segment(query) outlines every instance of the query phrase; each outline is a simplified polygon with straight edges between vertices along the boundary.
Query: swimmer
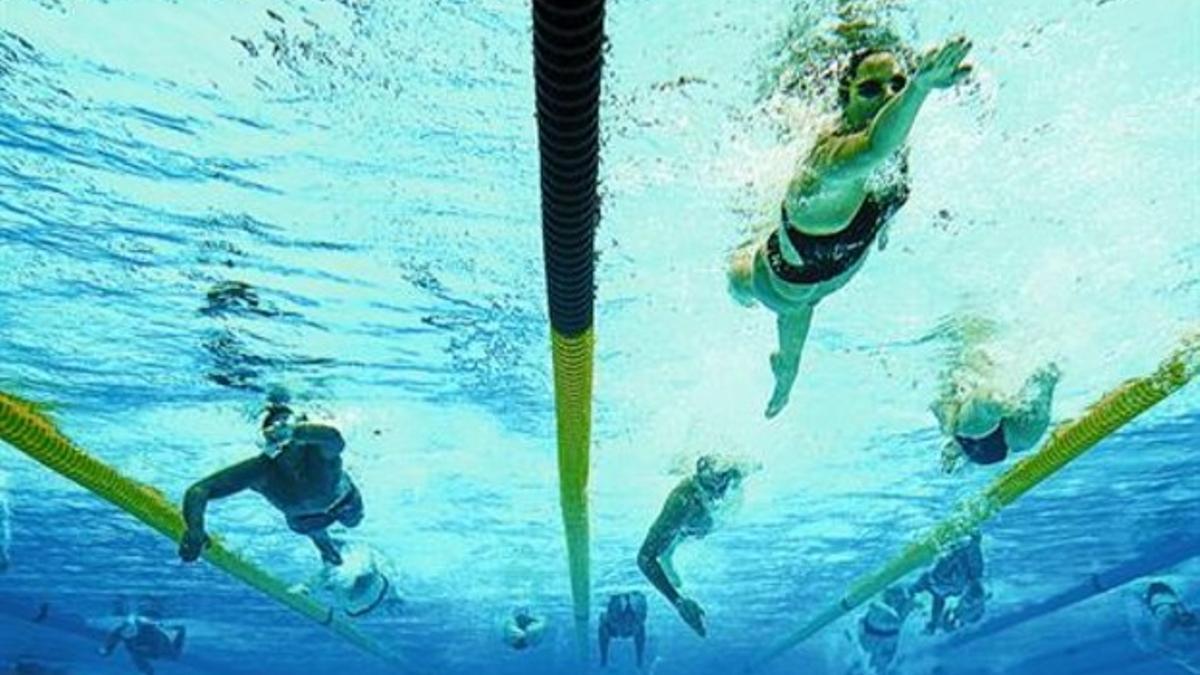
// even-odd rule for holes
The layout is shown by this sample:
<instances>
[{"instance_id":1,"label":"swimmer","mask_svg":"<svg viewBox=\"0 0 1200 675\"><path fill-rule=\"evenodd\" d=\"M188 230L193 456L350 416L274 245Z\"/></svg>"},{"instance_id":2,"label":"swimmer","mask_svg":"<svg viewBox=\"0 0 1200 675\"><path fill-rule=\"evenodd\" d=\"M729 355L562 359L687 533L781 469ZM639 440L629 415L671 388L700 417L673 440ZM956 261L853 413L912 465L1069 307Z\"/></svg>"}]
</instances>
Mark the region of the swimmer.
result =
<instances>
[{"instance_id":1,"label":"swimmer","mask_svg":"<svg viewBox=\"0 0 1200 675\"><path fill-rule=\"evenodd\" d=\"M504 624L502 638L505 643L514 650L521 651L538 645L543 639L547 626L546 620L542 617L532 613L528 607L521 607L516 609Z\"/></svg>"},{"instance_id":2,"label":"swimmer","mask_svg":"<svg viewBox=\"0 0 1200 675\"><path fill-rule=\"evenodd\" d=\"M177 660L181 655L187 630L182 626L170 628L175 632L174 637L169 637L165 629L152 619L131 612L109 635L105 643L98 651L101 656L110 656L118 645L123 643L126 648L138 671L144 675L153 675L154 669L149 661L156 660Z\"/></svg>"},{"instance_id":3,"label":"swimmer","mask_svg":"<svg viewBox=\"0 0 1200 675\"><path fill-rule=\"evenodd\" d=\"M364 508L361 495L349 476L342 468L342 453L345 443L340 432L332 426L308 422L303 416L298 416L285 404L276 400L268 406L262 423L263 453L226 468L198 481L187 490L183 503L183 512L186 528L179 547L179 555L185 561L195 561L210 541L205 529L204 515L208 501L224 498L248 489L258 492L286 516L288 528L311 538L325 563L340 565L343 557L326 529L337 523L353 529L362 521Z\"/></svg>"},{"instance_id":4,"label":"swimmer","mask_svg":"<svg viewBox=\"0 0 1200 675\"><path fill-rule=\"evenodd\" d=\"M881 599L871 603L857 624L857 641L866 660L869 671L880 675L888 672L895 658L903 626L907 618L915 606L908 590L901 586L892 586L885 590Z\"/></svg>"},{"instance_id":5,"label":"swimmer","mask_svg":"<svg viewBox=\"0 0 1200 675\"><path fill-rule=\"evenodd\" d=\"M731 296L746 307L757 301L776 314L778 348L769 359L776 383L764 416L774 418L787 404L795 381L814 310L821 300L843 287L861 268L867 253L886 226L908 198L906 146L914 121L930 93L957 85L972 69L963 63L972 43L957 36L918 58L914 72L907 72L897 46L863 48L844 58L838 78L841 113L838 123L819 137L788 186L780 208L777 225L742 245L731 257L728 279Z\"/></svg>"},{"instance_id":6,"label":"swimmer","mask_svg":"<svg viewBox=\"0 0 1200 675\"><path fill-rule=\"evenodd\" d=\"M1156 581L1149 585L1142 600L1142 604L1149 621L1147 645L1156 652L1175 661L1192 672L1200 672L1200 617L1186 607L1174 589L1166 583Z\"/></svg>"},{"instance_id":7,"label":"swimmer","mask_svg":"<svg viewBox=\"0 0 1200 675\"><path fill-rule=\"evenodd\" d=\"M1056 364L1050 363L1032 372L1016 396L1003 396L989 385L987 375L956 373L949 377L955 383L943 385L943 395L930 406L946 439L942 453L943 471L952 472L966 461L979 465L987 465L1002 462L1010 455L1031 450L1044 435L1050 423L1052 399L1061 374ZM979 371L979 366L965 366L967 370Z\"/></svg>"},{"instance_id":8,"label":"swimmer","mask_svg":"<svg viewBox=\"0 0 1200 675\"><path fill-rule=\"evenodd\" d=\"M672 566L672 556L677 545L687 538L705 538L714 528L714 517L719 509L736 490L745 476L745 470L738 466L727 464L710 455L698 458L695 474L684 479L669 495L658 517L652 525L638 554L638 566L653 585L676 609L684 621L700 636L705 636L704 611L697 602L681 594L681 583Z\"/></svg>"},{"instance_id":9,"label":"swimmer","mask_svg":"<svg viewBox=\"0 0 1200 675\"><path fill-rule=\"evenodd\" d=\"M607 607L599 616L598 636L600 649L601 666L606 667L608 663L609 644L613 638L634 639L637 666L640 670L643 664L646 637L645 624L647 613L647 602L644 594L639 591L614 594L610 596Z\"/></svg>"},{"instance_id":10,"label":"swimmer","mask_svg":"<svg viewBox=\"0 0 1200 675\"><path fill-rule=\"evenodd\" d=\"M983 585L984 563L981 547L981 535L977 531L967 539L957 544L937 560L932 568L923 574L910 590L912 595L927 591L933 599L930 618L924 631L931 634L940 629L949 632L980 620L984 613L986 594ZM947 609L947 600L956 598L957 602Z\"/></svg>"}]
</instances>

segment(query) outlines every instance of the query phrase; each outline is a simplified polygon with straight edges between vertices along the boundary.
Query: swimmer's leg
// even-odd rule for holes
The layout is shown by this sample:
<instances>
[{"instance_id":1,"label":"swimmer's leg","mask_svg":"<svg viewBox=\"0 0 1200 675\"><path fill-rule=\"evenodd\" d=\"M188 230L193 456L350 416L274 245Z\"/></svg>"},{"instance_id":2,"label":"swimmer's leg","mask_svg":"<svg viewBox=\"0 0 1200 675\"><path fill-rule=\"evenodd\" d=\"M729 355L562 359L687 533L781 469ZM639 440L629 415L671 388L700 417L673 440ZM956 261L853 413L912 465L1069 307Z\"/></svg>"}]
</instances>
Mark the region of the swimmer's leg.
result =
<instances>
[{"instance_id":1,"label":"swimmer's leg","mask_svg":"<svg viewBox=\"0 0 1200 675\"><path fill-rule=\"evenodd\" d=\"M598 639L600 648L601 666L603 667L607 666L609 646L611 639L611 635L607 619L607 612L602 612L599 617Z\"/></svg>"},{"instance_id":2,"label":"swimmer's leg","mask_svg":"<svg viewBox=\"0 0 1200 675\"><path fill-rule=\"evenodd\" d=\"M929 634L935 633L939 627L943 625L946 603L946 599L944 596L931 592L932 600L932 605L930 618L925 628L925 632Z\"/></svg>"},{"instance_id":3,"label":"swimmer's leg","mask_svg":"<svg viewBox=\"0 0 1200 675\"><path fill-rule=\"evenodd\" d=\"M757 249L753 242L747 242L732 254L727 274L728 290L731 296L738 304L748 307L753 306L755 299L753 288L754 263Z\"/></svg>"},{"instance_id":4,"label":"swimmer's leg","mask_svg":"<svg viewBox=\"0 0 1200 675\"><path fill-rule=\"evenodd\" d=\"M1062 374L1055 364L1051 363L1034 372L1027 380L1016 400L1011 414L1005 418L1005 436L1012 452L1022 452L1035 446L1045 432L1050 422L1052 402L1056 386Z\"/></svg>"},{"instance_id":5,"label":"swimmer's leg","mask_svg":"<svg viewBox=\"0 0 1200 675\"><path fill-rule=\"evenodd\" d=\"M176 633L171 643L171 647L170 654L168 658L173 659L177 659L181 656L186 636L186 627L180 626L175 629Z\"/></svg>"},{"instance_id":6,"label":"swimmer's leg","mask_svg":"<svg viewBox=\"0 0 1200 675\"><path fill-rule=\"evenodd\" d=\"M898 649L898 638L892 637L878 640L872 643L872 647L869 651L869 662L870 670L877 675L883 675L889 671Z\"/></svg>"},{"instance_id":7,"label":"swimmer's leg","mask_svg":"<svg viewBox=\"0 0 1200 675\"><path fill-rule=\"evenodd\" d=\"M355 486L349 502L338 514L338 522L349 528L357 527L363 519L365 510L363 500L361 494Z\"/></svg>"},{"instance_id":8,"label":"swimmer's leg","mask_svg":"<svg viewBox=\"0 0 1200 675\"><path fill-rule=\"evenodd\" d=\"M683 584L673 565L673 556L678 542L674 542L660 555L658 560L659 564L671 585L678 590L682 590ZM644 596L643 598L643 608L644 606Z\"/></svg>"},{"instance_id":9,"label":"swimmer's leg","mask_svg":"<svg viewBox=\"0 0 1200 675\"><path fill-rule=\"evenodd\" d=\"M323 560L327 563L334 566L341 565L343 561L337 545L326 530L322 529L308 534L320 553Z\"/></svg>"},{"instance_id":10,"label":"swimmer's leg","mask_svg":"<svg viewBox=\"0 0 1200 675\"><path fill-rule=\"evenodd\" d=\"M797 374L803 348L805 344L812 318L813 307L809 306L799 311L778 314L777 319L777 327L779 342L779 350L771 355L770 362L776 381L775 388L765 413L766 418L771 418L777 415L787 403Z\"/></svg>"},{"instance_id":11,"label":"swimmer's leg","mask_svg":"<svg viewBox=\"0 0 1200 675\"><path fill-rule=\"evenodd\" d=\"M635 647L636 663L639 670L643 667L645 647L646 636L644 623L639 623L635 631L634 637Z\"/></svg>"}]
</instances>

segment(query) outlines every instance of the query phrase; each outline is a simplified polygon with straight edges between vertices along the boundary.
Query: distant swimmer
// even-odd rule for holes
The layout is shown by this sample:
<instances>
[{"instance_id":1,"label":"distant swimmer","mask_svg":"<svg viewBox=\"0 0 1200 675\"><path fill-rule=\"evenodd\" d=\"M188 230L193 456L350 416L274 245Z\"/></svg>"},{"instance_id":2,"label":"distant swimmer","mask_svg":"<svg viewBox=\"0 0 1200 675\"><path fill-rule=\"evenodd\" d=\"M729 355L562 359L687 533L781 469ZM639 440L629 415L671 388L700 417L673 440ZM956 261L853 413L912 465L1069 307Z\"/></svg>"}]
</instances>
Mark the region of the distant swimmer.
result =
<instances>
[{"instance_id":1,"label":"distant swimmer","mask_svg":"<svg viewBox=\"0 0 1200 675\"><path fill-rule=\"evenodd\" d=\"M502 640L512 649L520 651L534 647L541 643L547 628L547 623L545 618L533 612L527 607L518 607L508 618L503 625Z\"/></svg>"},{"instance_id":2,"label":"distant swimmer","mask_svg":"<svg viewBox=\"0 0 1200 675\"><path fill-rule=\"evenodd\" d=\"M867 671L876 675L883 675L890 670L897 653L902 630L907 618L914 608L915 604L907 589L902 586L892 586L885 590L881 598L871 603L857 624L857 641L866 662Z\"/></svg>"},{"instance_id":3,"label":"distant swimmer","mask_svg":"<svg viewBox=\"0 0 1200 675\"><path fill-rule=\"evenodd\" d=\"M910 63L905 45L884 43L847 45L834 70L837 81L840 114L800 161L769 227L763 227L732 254L728 273L729 291L736 301L749 307L756 301L775 314L778 346L768 359L775 379L773 392L764 412L767 419L775 416L788 404L816 306L844 286L860 271L873 245L884 245L888 224L909 198L907 147L911 130L928 96L962 82L972 69L963 61L973 45L965 37L954 37Z\"/></svg>"},{"instance_id":4,"label":"distant swimmer","mask_svg":"<svg viewBox=\"0 0 1200 675\"><path fill-rule=\"evenodd\" d=\"M99 653L103 656L110 656L119 644L123 643L138 671L144 675L153 675L154 671L151 660L177 660L182 654L186 632L183 626L169 628L174 632L174 636L169 636L166 629L156 621L132 612L124 618L121 624L111 631Z\"/></svg>"},{"instance_id":5,"label":"distant swimmer","mask_svg":"<svg viewBox=\"0 0 1200 675\"><path fill-rule=\"evenodd\" d=\"M1174 661L1191 672L1200 674L1200 618L1184 604L1174 589L1166 583L1155 581L1148 586L1142 601L1145 618L1143 630L1146 648Z\"/></svg>"},{"instance_id":6,"label":"distant swimmer","mask_svg":"<svg viewBox=\"0 0 1200 675\"><path fill-rule=\"evenodd\" d=\"M645 623L647 615L647 604L645 595L639 591L611 594L606 608L600 615L598 625L601 666L607 666L610 641L615 638L634 640L637 666L641 668L643 664L646 638Z\"/></svg>"},{"instance_id":7,"label":"distant swimmer","mask_svg":"<svg viewBox=\"0 0 1200 675\"><path fill-rule=\"evenodd\" d=\"M638 554L638 566L653 585L676 609L684 621L702 637L706 635L704 619L705 612L697 602L681 594L682 584L672 565L674 549L682 541L689 538L704 538L715 528L715 516L737 490L746 474L742 467L722 461L709 454L697 459L695 474L684 479L670 493L658 517L652 525Z\"/></svg>"},{"instance_id":8,"label":"distant swimmer","mask_svg":"<svg viewBox=\"0 0 1200 675\"><path fill-rule=\"evenodd\" d=\"M981 546L981 535L977 532L955 545L935 562L934 566L922 575L911 589L912 595L926 591L932 598L930 619L925 628L926 633L934 633L939 630L950 632L980 620L985 610L986 593L983 585L984 563ZM947 601L956 598L956 603L948 607Z\"/></svg>"},{"instance_id":9,"label":"distant swimmer","mask_svg":"<svg viewBox=\"0 0 1200 675\"><path fill-rule=\"evenodd\" d=\"M363 501L359 491L343 468L342 455L345 443L340 432L332 426L309 422L282 402L274 401L268 406L262 423L263 453L226 468L198 481L187 490L183 504L183 513L187 528L180 543L179 554L184 561L195 561L209 542L203 517L209 500L224 498L248 489L258 492L285 515L290 530L311 537L326 564L341 565L342 558L337 545L326 530L337 523L352 528L360 523L364 514Z\"/></svg>"},{"instance_id":10,"label":"distant swimmer","mask_svg":"<svg viewBox=\"0 0 1200 675\"><path fill-rule=\"evenodd\" d=\"M1061 374L1057 366L1050 362L1033 372L1015 396L1006 396L995 390L986 375L980 377L978 365L965 365L964 369L950 375L950 382L944 383L941 397L930 406L946 439L943 449L942 466L948 473L967 461L981 466L1002 462L1011 454L1025 452L1035 447L1049 426L1053 396ZM975 363L980 359L986 360L985 356L977 356Z\"/></svg>"}]
</instances>

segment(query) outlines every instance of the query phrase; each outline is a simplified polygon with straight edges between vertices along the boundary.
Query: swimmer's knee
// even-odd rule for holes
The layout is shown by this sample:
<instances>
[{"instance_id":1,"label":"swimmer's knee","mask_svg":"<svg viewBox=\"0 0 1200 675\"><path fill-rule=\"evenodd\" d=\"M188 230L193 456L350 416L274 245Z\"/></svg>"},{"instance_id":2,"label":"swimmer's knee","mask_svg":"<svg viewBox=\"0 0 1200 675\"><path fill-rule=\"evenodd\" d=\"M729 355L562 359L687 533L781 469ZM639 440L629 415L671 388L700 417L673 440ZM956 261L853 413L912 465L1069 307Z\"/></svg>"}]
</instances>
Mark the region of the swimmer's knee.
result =
<instances>
[{"instance_id":1,"label":"swimmer's knee","mask_svg":"<svg viewBox=\"0 0 1200 675\"><path fill-rule=\"evenodd\" d=\"M741 253L735 253L727 272L727 290L731 297L739 304L745 306L752 306L755 300L752 283L753 277L753 258L739 255Z\"/></svg>"}]
</instances>

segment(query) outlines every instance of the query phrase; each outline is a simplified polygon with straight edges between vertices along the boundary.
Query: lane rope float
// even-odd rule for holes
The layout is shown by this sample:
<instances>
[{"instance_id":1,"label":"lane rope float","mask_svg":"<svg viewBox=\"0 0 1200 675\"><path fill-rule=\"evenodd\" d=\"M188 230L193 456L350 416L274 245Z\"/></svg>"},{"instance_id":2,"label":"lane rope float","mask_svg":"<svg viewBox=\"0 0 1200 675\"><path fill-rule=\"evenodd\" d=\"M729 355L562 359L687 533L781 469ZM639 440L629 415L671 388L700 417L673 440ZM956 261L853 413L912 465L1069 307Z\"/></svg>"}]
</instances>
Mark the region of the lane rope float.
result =
<instances>
[{"instance_id":1,"label":"lane rope float","mask_svg":"<svg viewBox=\"0 0 1200 675\"><path fill-rule=\"evenodd\" d=\"M560 499L571 585L576 639L582 657L587 657L589 638L590 590L590 536L587 492L590 452L594 351L594 236L599 217L598 177L599 155L599 100L603 57L605 0L536 0L532 3L534 62L540 171L543 248L554 377Z\"/></svg>"}]
</instances>

